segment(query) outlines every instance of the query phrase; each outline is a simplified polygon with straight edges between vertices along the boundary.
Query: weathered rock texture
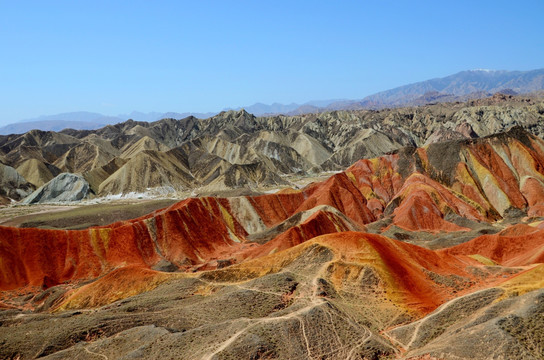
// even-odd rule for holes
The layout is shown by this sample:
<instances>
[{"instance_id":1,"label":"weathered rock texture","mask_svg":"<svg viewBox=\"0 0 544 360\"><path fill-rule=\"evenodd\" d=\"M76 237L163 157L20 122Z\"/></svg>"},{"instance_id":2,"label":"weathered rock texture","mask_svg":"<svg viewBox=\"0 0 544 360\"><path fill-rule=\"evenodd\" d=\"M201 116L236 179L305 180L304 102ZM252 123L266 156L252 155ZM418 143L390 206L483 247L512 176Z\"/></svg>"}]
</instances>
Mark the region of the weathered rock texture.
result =
<instances>
[{"instance_id":1,"label":"weathered rock texture","mask_svg":"<svg viewBox=\"0 0 544 360\"><path fill-rule=\"evenodd\" d=\"M0 136L0 162L14 168L34 186L40 186L62 172L79 173L90 183L92 191L98 195L137 193L157 189L161 192L189 191L199 187L201 193L215 194L220 191L242 188L273 187L287 184L281 175L318 173L324 170L341 170L363 158L373 158L406 146L426 146L440 141L482 137L508 130L514 126L522 126L533 135L544 136L544 105L540 97L531 98L499 95L486 99L463 103L451 103L373 111L337 111L296 116L256 117L242 110L224 112L208 119L186 118L181 120L165 119L151 123L130 121L96 130L65 130L59 133L34 130L22 135ZM138 177L130 176L135 173L142 174Z\"/></svg>"},{"instance_id":2,"label":"weathered rock texture","mask_svg":"<svg viewBox=\"0 0 544 360\"><path fill-rule=\"evenodd\" d=\"M78 201L87 198L90 194L90 190L89 183L81 176L68 173L62 173L43 185L23 200L22 203L27 204L42 203L69 202Z\"/></svg>"},{"instance_id":3,"label":"weathered rock texture","mask_svg":"<svg viewBox=\"0 0 544 360\"><path fill-rule=\"evenodd\" d=\"M73 358L77 357L224 359L249 358L351 358L476 359L509 358L540 359L544 354L543 321L544 201L544 141L517 126L508 132L486 137L434 143L422 148L406 147L382 156L358 161L344 171L300 189L285 189L273 194L225 198L210 197L190 198L137 219L81 230L52 230L29 228L0 227L0 308L0 342L0 358ZM253 156L232 146L229 159L242 167ZM398 239L430 244L443 249L429 249L368 231L394 235ZM191 163L180 155L178 163L162 162L181 167ZM137 154L161 157L154 149ZM214 148L228 145L214 142L205 145ZM458 245L447 247L453 235ZM103 169L119 167L113 162ZM440 238L450 239L440 247ZM37 341L27 342L30 333ZM143 126L136 131L150 133Z\"/></svg>"},{"instance_id":4,"label":"weathered rock texture","mask_svg":"<svg viewBox=\"0 0 544 360\"><path fill-rule=\"evenodd\" d=\"M191 198L165 209L137 219L79 231L24 229L0 227L5 261L0 264L4 278L3 286L16 287L28 284L40 286L44 280L60 283L73 279L95 277L116 267L130 263L151 267L163 259L182 268L216 267L216 260L231 258L235 262L244 258L243 252L261 244L265 247L258 251L252 250L248 253L263 254L284 249L324 233L357 229L381 219L390 220L379 231L386 231L390 228L437 233L441 231L469 231L471 224L496 221L508 217L515 211L533 217L543 216L544 174L544 142L517 127L509 132L486 138L441 143L424 148L406 148L401 151L369 160L360 160L343 172L334 175L324 182L311 184L300 190L286 190L273 194L232 198ZM89 187L81 177L62 173L25 200L29 202L73 200L84 197ZM45 260L55 253L63 255L57 263ZM85 270L79 270L79 259L84 259ZM72 185L73 191L63 191ZM315 221L314 226L306 223L311 220ZM37 254L28 259L26 254Z\"/></svg>"}]
</instances>

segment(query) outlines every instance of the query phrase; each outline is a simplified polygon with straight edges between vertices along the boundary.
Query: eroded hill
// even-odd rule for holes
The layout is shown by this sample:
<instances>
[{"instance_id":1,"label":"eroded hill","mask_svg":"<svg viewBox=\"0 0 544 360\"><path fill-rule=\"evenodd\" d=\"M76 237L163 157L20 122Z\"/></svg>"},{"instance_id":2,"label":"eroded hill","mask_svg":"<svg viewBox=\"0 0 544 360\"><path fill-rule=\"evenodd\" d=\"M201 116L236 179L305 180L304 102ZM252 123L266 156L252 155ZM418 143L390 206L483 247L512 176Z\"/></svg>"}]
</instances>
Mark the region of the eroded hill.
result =
<instances>
[{"instance_id":1,"label":"eroded hill","mask_svg":"<svg viewBox=\"0 0 544 360\"><path fill-rule=\"evenodd\" d=\"M516 126L509 131L485 137L436 143L421 147L406 147L383 156L359 160L343 171L300 189L286 188L276 193L250 196L190 198L138 218L80 230L70 230L0 227L1 358L166 358L207 359L270 358L391 359L441 359L542 358L544 230L543 226L544 140ZM230 161L242 161L249 151L230 151ZM216 150L222 143L209 140L206 146Z\"/></svg>"},{"instance_id":2,"label":"eroded hill","mask_svg":"<svg viewBox=\"0 0 544 360\"><path fill-rule=\"evenodd\" d=\"M190 117L181 120L165 119L151 123L130 121L94 130L65 130L59 133L34 130L24 134L0 136L0 163L16 170L20 179L3 187L3 201L23 199L31 190L43 185L63 172L81 174L89 184L91 197L115 194L142 193L168 194L195 191L200 194L216 194L234 189L264 189L290 185L289 179L284 176L317 174L323 171L344 169L360 159L377 157L406 146L419 147L442 141L482 137L508 130L514 126L521 126L535 136L544 136L544 105L541 98L498 94L490 98L462 103L451 103L375 111L342 111L296 116L256 117L242 110L225 112L204 120Z\"/></svg>"}]
</instances>

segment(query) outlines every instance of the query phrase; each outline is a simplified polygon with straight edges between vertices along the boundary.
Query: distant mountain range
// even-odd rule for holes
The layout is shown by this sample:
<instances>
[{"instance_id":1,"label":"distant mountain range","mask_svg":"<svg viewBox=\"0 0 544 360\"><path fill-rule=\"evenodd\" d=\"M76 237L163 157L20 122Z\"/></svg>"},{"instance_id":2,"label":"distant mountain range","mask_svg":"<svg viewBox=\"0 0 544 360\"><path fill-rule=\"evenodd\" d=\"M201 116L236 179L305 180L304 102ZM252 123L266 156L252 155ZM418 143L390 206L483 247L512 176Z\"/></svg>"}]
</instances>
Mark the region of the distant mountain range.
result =
<instances>
[{"instance_id":1,"label":"distant mountain range","mask_svg":"<svg viewBox=\"0 0 544 360\"><path fill-rule=\"evenodd\" d=\"M524 126L537 136L544 136L544 116L541 111L544 101L541 97L519 96L497 94L489 98L462 103L437 104L420 107L391 108L378 111L337 111L299 116L272 117L257 117L243 110L227 111L206 119L187 117L180 120L169 118L149 123L130 120L95 130L66 129L60 132L33 130L26 133L0 136L0 175L7 174L6 191L0 193L0 203L8 203L47 183L62 173L81 174L94 194L102 197L153 192L168 193L198 190L202 194L230 193L245 189L267 188L288 185L284 176L312 174L343 169L362 158L373 158L406 146L424 147L440 141L482 137L507 130L514 126ZM60 184L77 180L61 178ZM45 199L39 192L36 199Z\"/></svg>"},{"instance_id":2,"label":"distant mountain range","mask_svg":"<svg viewBox=\"0 0 544 360\"><path fill-rule=\"evenodd\" d=\"M34 129L54 131L59 131L69 127L77 130L90 129L97 129L106 125L123 121L123 119L116 117L103 115L99 113L81 111L79 112L71 112L53 115L46 115L30 119L25 119L15 123L9 124L1 128L0 129L0 134L23 133Z\"/></svg>"},{"instance_id":3,"label":"distant mountain range","mask_svg":"<svg viewBox=\"0 0 544 360\"><path fill-rule=\"evenodd\" d=\"M71 112L52 115L42 116L35 118L22 120L18 122L10 124L0 128L0 135L24 133L36 129L46 131L59 131L69 128L77 130L93 130L101 128L107 125L116 124L131 119L137 121L151 122L167 118L182 119L190 116L194 116L198 118L209 118L217 113L187 113L168 112L164 113L156 112L145 113L135 111L129 114L121 114L117 116L109 116L98 113L81 111L82 112Z\"/></svg>"},{"instance_id":4,"label":"distant mountain range","mask_svg":"<svg viewBox=\"0 0 544 360\"><path fill-rule=\"evenodd\" d=\"M122 119L117 122L124 121L130 119L137 121L151 122L167 118L181 119L185 118L189 116L193 116L197 118L208 118L212 116L217 114L217 112L198 113L192 112L186 112L182 113L174 112L163 112L165 113L157 112L152 112L146 113L134 111L129 114L121 114L116 117Z\"/></svg>"},{"instance_id":5,"label":"distant mountain range","mask_svg":"<svg viewBox=\"0 0 544 360\"><path fill-rule=\"evenodd\" d=\"M288 104L274 103L270 105L258 103L243 108L247 111L257 116L282 114L293 115L338 110L378 109L382 108L404 106L416 106L439 102L463 101L488 97L497 92L501 92L512 95L544 90L544 69L524 71L486 70L479 69L460 72L446 77L433 79L402 86L374 94L359 100L332 100L310 101L303 104L292 103ZM128 114L121 114L117 116L107 116L102 114L90 112L74 112L58 114L23 120L0 128L0 134L22 133L35 129L57 131L67 128L94 130L109 124L114 124L130 119L137 121L153 122L165 118L181 119L190 116L201 118L208 118L216 114L214 112L202 113L186 112L182 113L174 112L156 112L144 113L135 111ZM243 109L240 107L233 110Z\"/></svg>"},{"instance_id":6,"label":"distant mountain range","mask_svg":"<svg viewBox=\"0 0 544 360\"><path fill-rule=\"evenodd\" d=\"M300 111L300 109L312 109L308 112L313 112L314 109L326 108L328 105L345 100L335 99L337 100L324 100L310 101L303 104L292 103L287 105L278 103L274 103L270 105L265 104L261 103L257 103L250 106L245 107L241 107L233 109L224 109L227 110L239 110L244 109L248 112L257 116L269 115L282 114L289 114ZM302 113L308 113L307 111Z\"/></svg>"},{"instance_id":7,"label":"distant mountain range","mask_svg":"<svg viewBox=\"0 0 544 360\"><path fill-rule=\"evenodd\" d=\"M357 101L347 101L333 103L326 107L327 110L379 108L412 105L426 105L420 101L431 94L431 102L453 101L457 98L462 101L467 99L488 97L497 92L503 92L509 94L518 94L529 93L544 89L544 69L525 71L502 71L478 69L460 72L443 78L437 78L403 86L374 94Z\"/></svg>"}]
</instances>

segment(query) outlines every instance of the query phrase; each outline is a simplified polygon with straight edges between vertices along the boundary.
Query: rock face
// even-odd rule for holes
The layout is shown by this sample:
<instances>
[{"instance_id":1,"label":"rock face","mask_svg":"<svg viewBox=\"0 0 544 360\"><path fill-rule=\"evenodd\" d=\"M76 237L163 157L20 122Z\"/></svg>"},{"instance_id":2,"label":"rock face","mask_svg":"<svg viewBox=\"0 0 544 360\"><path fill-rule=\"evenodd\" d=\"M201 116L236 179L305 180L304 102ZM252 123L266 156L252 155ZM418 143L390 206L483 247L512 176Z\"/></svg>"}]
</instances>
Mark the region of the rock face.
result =
<instances>
[{"instance_id":1,"label":"rock face","mask_svg":"<svg viewBox=\"0 0 544 360\"><path fill-rule=\"evenodd\" d=\"M419 356L430 354L442 358L487 359L492 347L516 358L538 358L539 352L528 346L533 336L531 318L541 319L541 266L515 275L520 270L497 265L490 267L481 262L489 261L458 248L453 251L433 251L373 234L349 231L315 237L295 246L221 269L194 273L167 273L154 271L133 263L111 271L100 279L59 296L59 287L53 287L35 300L36 304L57 309L51 314L27 314L16 318L11 309L3 315L4 324L9 324L9 331L0 332L4 345L0 350L3 358L18 354L25 358L47 356L58 359L76 357L89 351L109 357L129 356L143 358L178 357L193 359L220 357L239 358L250 352L280 359L293 357L306 358L327 354L330 358L343 359L352 354L367 358L398 355ZM494 343L479 341L480 337L468 336L469 331L455 331L461 327L482 334L493 334ZM36 330L41 342L25 343L23 334ZM73 311L89 307L96 309L92 312ZM74 344L74 339L80 337L88 339ZM113 253L103 252L111 262ZM388 329L385 335L377 330Z\"/></svg>"},{"instance_id":2,"label":"rock face","mask_svg":"<svg viewBox=\"0 0 544 360\"><path fill-rule=\"evenodd\" d=\"M192 198L145 217L106 226L77 231L0 228L6 251L5 259L0 265L10 288L28 284L41 286L45 278L54 283L97 276L115 267L128 264L151 267L163 260L183 269L207 269L217 267L220 259L238 262L247 258L282 250L322 234L350 230L360 230L379 219L385 224L377 230L383 233L393 229L431 233L450 232L466 232L479 223L491 223L509 216L514 210L532 217L543 216L544 192L544 142L519 128L506 133L482 139L451 142L425 148L407 149L378 158L358 161L344 172L339 173L320 183L313 183L300 190L286 190L273 194L232 198ZM88 194L89 186L81 176L61 174L25 199L25 203L69 201L80 199ZM58 269L48 261L40 262L40 256L51 256L40 249L62 254ZM27 260L27 253L37 253ZM80 265L76 259L85 259ZM252 249L258 244L261 250Z\"/></svg>"},{"instance_id":3,"label":"rock face","mask_svg":"<svg viewBox=\"0 0 544 360\"><path fill-rule=\"evenodd\" d=\"M544 340L539 332L544 323L544 266L544 141L517 126L507 132L480 138L433 143L425 147L405 147L382 156L359 160L342 172L300 189L288 189L260 196L190 198L136 219L80 230L54 230L0 226L0 309L1 358L77 358L95 354L111 358L185 358L190 359L235 358L367 358L444 359L543 358ZM218 169L224 161L250 167L256 156L226 142L210 141L206 146L212 158L228 147L228 160L215 160ZM166 152L176 156L160 159L164 169L195 167L196 161L178 148ZM97 177L117 172L132 160L104 165ZM236 119L243 127L255 119L241 114ZM164 152L148 149L142 153L150 158ZM201 156L194 142L186 144L195 154ZM37 340L28 344L26 334L36 334ZM261 146L269 152L282 147ZM234 173L227 181L242 179ZM134 131L151 133L142 126ZM231 128L225 138L237 133ZM274 140L269 133L262 141Z\"/></svg>"},{"instance_id":4,"label":"rock face","mask_svg":"<svg viewBox=\"0 0 544 360\"><path fill-rule=\"evenodd\" d=\"M50 181L39 188L22 201L23 204L45 203L62 202L69 202L78 201L87 198L90 194L90 190L88 182L81 176L67 173L61 173Z\"/></svg>"}]
</instances>

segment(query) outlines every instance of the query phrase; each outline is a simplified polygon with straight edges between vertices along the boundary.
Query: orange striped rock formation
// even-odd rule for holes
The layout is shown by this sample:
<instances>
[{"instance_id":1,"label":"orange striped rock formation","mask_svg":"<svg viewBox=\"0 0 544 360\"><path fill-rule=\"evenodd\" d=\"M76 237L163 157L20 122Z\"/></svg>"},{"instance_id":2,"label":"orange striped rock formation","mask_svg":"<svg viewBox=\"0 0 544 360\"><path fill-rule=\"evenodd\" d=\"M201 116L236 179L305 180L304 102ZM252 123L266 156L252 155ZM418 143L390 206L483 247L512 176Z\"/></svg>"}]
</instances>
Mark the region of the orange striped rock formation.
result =
<instances>
[{"instance_id":1,"label":"orange striped rock formation","mask_svg":"<svg viewBox=\"0 0 544 360\"><path fill-rule=\"evenodd\" d=\"M122 266L135 265L151 268L164 260L181 269L199 268L206 269L217 267L217 261L228 260L232 263L251 257L285 249L322 234L362 228L373 221L390 216L394 225L405 230L433 232L470 230L453 222L457 217L477 222L492 222L500 219L513 209L525 212L530 216L540 216L544 191L544 142L516 128L509 133L482 139L449 143L448 149L458 151L449 157L457 161L444 162L437 152L446 145L402 151L370 160L360 160L342 173L334 175L324 182L312 184L301 190L280 192L275 194L238 198L204 198L188 199L170 207L137 219L84 230L59 230L25 229L0 227L0 289L7 290L29 285L47 287L72 280L94 278ZM250 234L261 232L285 222L294 215L315 209L320 206L328 206L335 211L319 210L301 224L292 224L265 244L252 241Z\"/></svg>"},{"instance_id":2,"label":"orange striped rock formation","mask_svg":"<svg viewBox=\"0 0 544 360\"><path fill-rule=\"evenodd\" d=\"M540 217L544 217L544 141L515 127L510 132L485 138L433 144L423 148L405 148L377 158L361 160L324 181L271 194L225 198L205 197L188 199L136 219L80 230L52 230L29 228L0 227L0 308L52 310L50 315L28 322L8 315L9 333L0 328L0 357L72 357L91 353L106 357L137 356L147 358L304 358L443 358L467 359L490 350L490 342L475 341L487 336L505 358L540 358L542 341L534 335L541 323L530 322L542 315L544 260L544 230ZM23 351L20 338L47 323L50 318L69 329ZM434 246L442 249L431 249L383 236L381 232L420 243L432 238ZM438 246L441 238L468 236L455 246ZM144 344L135 352L118 344L135 342ZM91 322L103 315L110 327ZM96 308L81 314L80 309Z\"/></svg>"}]
</instances>

